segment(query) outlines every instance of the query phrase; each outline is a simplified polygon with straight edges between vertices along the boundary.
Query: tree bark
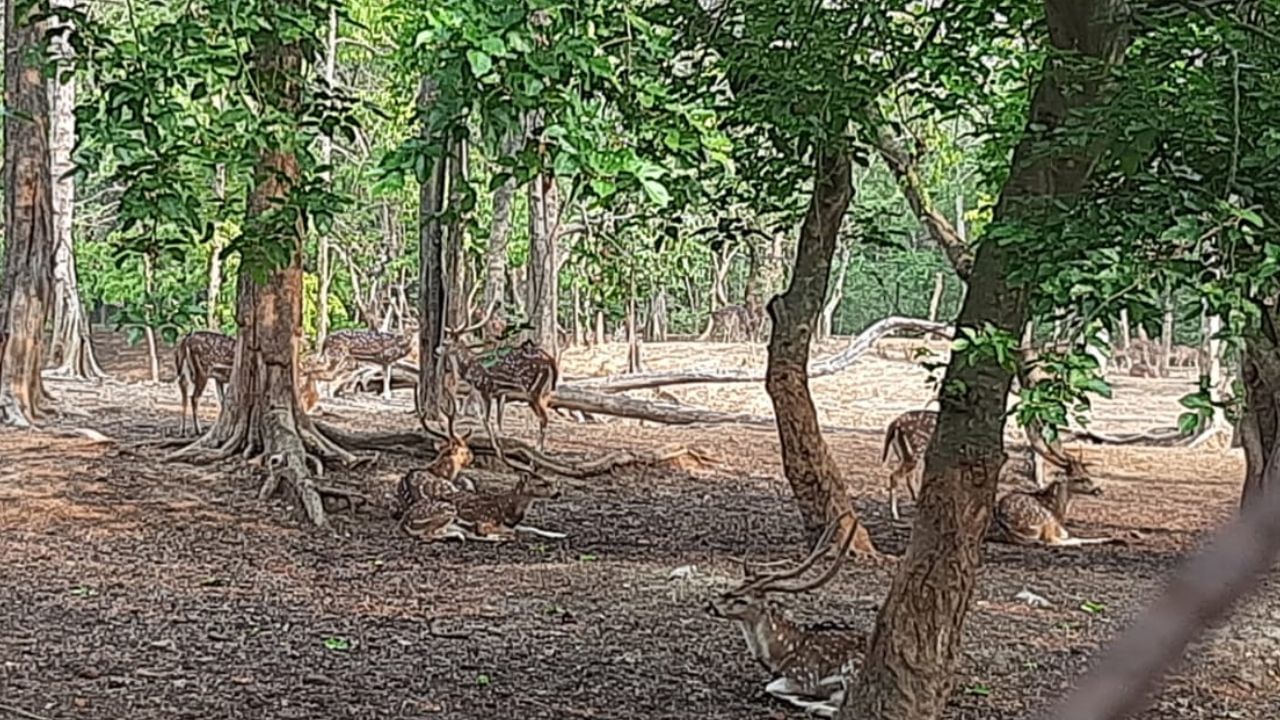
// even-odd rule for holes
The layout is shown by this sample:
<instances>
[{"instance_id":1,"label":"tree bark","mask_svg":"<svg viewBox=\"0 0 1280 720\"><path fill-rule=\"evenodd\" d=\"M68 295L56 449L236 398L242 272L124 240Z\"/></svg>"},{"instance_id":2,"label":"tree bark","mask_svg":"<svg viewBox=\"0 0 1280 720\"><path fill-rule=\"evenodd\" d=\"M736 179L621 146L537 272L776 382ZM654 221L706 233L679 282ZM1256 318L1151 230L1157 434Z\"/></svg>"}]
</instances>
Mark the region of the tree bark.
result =
<instances>
[{"instance_id":1,"label":"tree bark","mask_svg":"<svg viewBox=\"0 0 1280 720\"><path fill-rule=\"evenodd\" d=\"M5 3L5 112L4 116L5 260L3 281L0 285L0 424L28 427L40 417L45 392L41 376L44 327L53 288L53 258L56 247L49 148L49 100L45 81L38 63L31 57L43 44L47 22L29 19L38 12L38 6L10 1Z\"/></svg>"},{"instance_id":2,"label":"tree bark","mask_svg":"<svg viewBox=\"0 0 1280 720\"><path fill-rule=\"evenodd\" d=\"M559 355L557 349L558 265L556 257L560 215L560 202L556 180L548 170L534 178L529 187L529 252L526 307L534 341L554 357ZM535 118L531 123L540 132L541 118Z\"/></svg>"},{"instance_id":3,"label":"tree bark","mask_svg":"<svg viewBox=\"0 0 1280 720\"><path fill-rule=\"evenodd\" d=\"M902 192L912 210L932 238L942 249L953 267L962 278L969 276L973 260L972 253L963 236L931 203L924 182L919 176L918 159L913 153L907 150L884 128L877 138L877 149L898 182Z\"/></svg>"},{"instance_id":4,"label":"tree bark","mask_svg":"<svg viewBox=\"0 0 1280 720\"><path fill-rule=\"evenodd\" d=\"M223 282L222 269L222 228L220 222L215 227L211 247L207 280L206 328L217 331L220 327L217 318L218 302ZM215 169L214 193L220 205L225 199L226 187L226 168L225 164L219 164Z\"/></svg>"},{"instance_id":5,"label":"tree bark","mask_svg":"<svg viewBox=\"0 0 1280 720\"><path fill-rule=\"evenodd\" d=\"M329 303L332 279L330 237L328 233L322 233L318 240L317 274L318 280L316 311L316 350L322 349L329 330ZM336 89L336 73L338 30L337 8L330 8L324 60L324 82L327 90L331 93ZM333 141L329 135L322 135L320 139L320 160L323 165L331 166L333 162ZM332 183L332 170L326 172L325 182Z\"/></svg>"},{"instance_id":6,"label":"tree bark","mask_svg":"<svg viewBox=\"0 0 1280 720\"><path fill-rule=\"evenodd\" d=\"M511 212L516 186L515 177L508 177L493 193L493 217L486 252L486 276L484 302L486 308L504 299L507 265L507 249L512 225ZM511 132L503 140L500 151L500 157L511 157L517 154L523 146L524 142L523 132L519 133Z\"/></svg>"},{"instance_id":7,"label":"tree bark","mask_svg":"<svg viewBox=\"0 0 1280 720\"><path fill-rule=\"evenodd\" d=\"M931 321L936 321L938 317L942 297L945 285L944 282L944 274L940 271L935 274L935 280L934 287L930 302L928 319Z\"/></svg>"},{"instance_id":8,"label":"tree bark","mask_svg":"<svg viewBox=\"0 0 1280 720\"><path fill-rule=\"evenodd\" d=\"M1277 491L1277 479L1280 475L1280 340L1275 329L1280 322L1280 300L1273 298L1264 303L1259 303L1263 312L1262 331L1247 337L1241 359L1240 373L1245 393L1245 406L1239 425L1239 434L1246 458L1246 471L1241 500L1242 509L1258 503L1265 497Z\"/></svg>"},{"instance_id":9,"label":"tree bark","mask_svg":"<svg viewBox=\"0 0 1280 720\"><path fill-rule=\"evenodd\" d=\"M76 84L71 63L73 52L65 34L57 34L49 45L59 65L58 73L49 80L50 108L50 156L53 193L54 232L57 244L54 267L54 318L51 348L52 359L59 364L53 371L58 376L86 379L102 378L105 374L97 363L92 344L89 323L79 295L73 240L75 197L74 163L71 158L76 139L75 114ZM74 8L77 0L53 0L52 7Z\"/></svg>"},{"instance_id":10,"label":"tree bark","mask_svg":"<svg viewBox=\"0 0 1280 720\"><path fill-rule=\"evenodd\" d=\"M911 538L879 615L860 678L851 689L839 716L848 720L930 720L940 715L950 695L964 622L972 598L981 544L996 496L998 473L1004 459L1003 429L1012 373L993 361L977 361L958 351L951 358L940 398L941 410L936 432L926 454L924 480ZM1128 42L1120 0L1045 0L1050 42L1065 54L1050 56L1032 102L1028 130L1014 152L1011 171L995 209L993 223L1017 226L1032 232L1084 187L1096 148L1046 147L1044 142L1072 110L1098 102L1108 69L1120 60ZM1026 290L1011 285L1007 274L1018 260L1015 247L986 241L979 246L958 326L980 328L989 324L1016 338L1022 333L1027 314Z\"/></svg>"},{"instance_id":11,"label":"tree bark","mask_svg":"<svg viewBox=\"0 0 1280 720\"><path fill-rule=\"evenodd\" d=\"M811 342L826 294L838 232L852 197L851 160L843 150L825 150L816 158L812 194L802 227L790 284L784 293L773 298L766 307L772 322L765 385L775 411L785 474L790 483L810 542L816 542L830 523L845 513L840 536L855 533L853 548L863 552L876 552L870 537L858 519L845 491L844 479L822 435L814 403L808 385L808 367Z\"/></svg>"},{"instance_id":12,"label":"tree bark","mask_svg":"<svg viewBox=\"0 0 1280 720\"><path fill-rule=\"evenodd\" d=\"M834 271L835 283L829 293L829 297L823 306L817 339L823 340L828 339L833 335L834 316L843 298L843 290L848 269L850 254L849 248L845 247L840 253L840 259Z\"/></svg>"},{"instance_id":13,"label":"tree bark","mask_svg":"<svg viewBox=\"0 0 1280 720\"><path fill-rule=\"evenodd\" d=\"M1167 292L1164 302L1164 310L1162 318L1162 331L1160 349L1161 356L1157 360L1157 371L1160 377L1165 378L1169 377L1170 371L1169 363L1173 345L1174 323L1174 311L1172 293Z\"/></svg>"},{"instance_id":14,"label":"tree bark","mask_svg":"<svg viewBox=\"0 0 1280 720\"><path fill-rule=\"evenodd\" d=\"M471 309L468 305L468 296L465 245L462 232L466 225L466 219L461 209L467 170L467 146L465 140L452 140L451 152L448 157L448 218L444 249L446 279L446 315L448 326L455 327L468 325Z\"/></svg>"},{"instance_id":15,"label":"tree bark","mask_svg":"<svg viewBox=\"0 0 1280 720\"><path fill-rule=\"evenodd\" d=\"M419 233L420 252L419 299L419 343L420 371L416 396L416 408L420 417L435 418L440 415L440 372L437 349L443 341L447 307L445 258L443 237L442 212L444 208L448 169L445 157L434 158L426 180L420 188L420 210ZM432 79L424 78L420 90L419 104L422 111L435 99L436 87ZM424 122L423 137L430 140Z\"/></svg>"},{"instance_id":16,"label":"tree bark","mask_svg":"<svg viewBox=\"0 0 1280 720\"><path fill-rule=\"evenodd\" d=\"M160 380L158 349L153 323L155 319L149 316L143 330L148 353L148 364L151 382L158 384ZM148 304L154 306L150 301L154 296L155 289L154 282L154 269L150 250L143 253L141 260L143 269L145 294L148 299Z\"/></svg>"}]
</instances>

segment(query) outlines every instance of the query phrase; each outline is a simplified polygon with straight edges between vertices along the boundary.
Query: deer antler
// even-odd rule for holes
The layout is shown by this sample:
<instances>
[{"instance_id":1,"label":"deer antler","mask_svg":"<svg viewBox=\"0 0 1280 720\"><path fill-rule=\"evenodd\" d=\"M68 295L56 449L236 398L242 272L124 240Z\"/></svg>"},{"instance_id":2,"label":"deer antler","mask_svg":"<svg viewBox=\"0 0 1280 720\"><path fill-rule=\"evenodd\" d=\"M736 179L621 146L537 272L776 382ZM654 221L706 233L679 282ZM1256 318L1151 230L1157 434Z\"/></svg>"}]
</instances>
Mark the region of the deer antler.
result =
<instances>
[{"instance_id":1,"label":"deer antler","mask_svg":"<svg viewBox=\"0 0 1280 720\"><path fill-rule=\"evenodd\" d=\"M496 310L496 304L491 303L478 323L470 325L464 323L456 328L445 326L445 331L447 335L454 337L459 337L462 335L479 329L489 322Z\"/></svg>"},{"instance_id":2,"label":"deer antler","mask_svg":"<svg viewBox=\"0 0 1280 720\"><path fill-rule=\"evenodd\" d=\"M809 555L798 565L791 569L767 574L754 578L727 593L731 595L740 595L756 592L800 592L815 589L829 581L841 566L853 539L854 532L847 533L841 545L837 559L827 571L815 581L798 586L776 586L779 582L800 576L811 568L816 562L828 550L830 541L844 519L851 512L845 511L832 521L827 527Z\"/></svg>"}]
</instances>

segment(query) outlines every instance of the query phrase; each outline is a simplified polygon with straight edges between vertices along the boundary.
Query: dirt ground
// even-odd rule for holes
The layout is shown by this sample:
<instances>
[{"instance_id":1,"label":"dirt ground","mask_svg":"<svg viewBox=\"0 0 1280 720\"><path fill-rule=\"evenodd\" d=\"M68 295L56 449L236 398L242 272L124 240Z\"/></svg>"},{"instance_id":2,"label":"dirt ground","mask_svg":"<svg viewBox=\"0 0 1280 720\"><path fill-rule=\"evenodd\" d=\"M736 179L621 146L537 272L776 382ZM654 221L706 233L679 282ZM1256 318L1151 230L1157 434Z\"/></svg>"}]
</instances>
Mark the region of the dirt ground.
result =
<instances>
[{"instance_id":1,"label":"dirt ground","mask_svg":"<svg viewBox=\"0 0 1280 720\"><path fill-rule=\"evenodd\" d=\"M767 674L752 661L737 629L703 614L707 599L737 579L737 558L797 558L802 552L800 533L770 428L670 428L620 421L580 424L554 416L547 449L567 459L591 459L613 449L684 443L704 450L719 461L714 468L649 470L566 484L562 497L535 507L529 522L570 535L561 541L421 545L400 535L382 506L335 514L328 531L302 526L282 501L257 501L258 471L235 462L206 466L166 463L155 443L177 433L178 399L166 350L161 384L150 383L144 354L100 332L101 358L113 377L100 385L49 381L66 413L42 432L0 431L0 718L647 718L802 718L763 694ZM1234 510L1243 463L1239 451L1141 448L1082 448L1106 494L1077 504L1072 525L1082 536L1142 530L1145 536L1126 545L1051 551L988 544L949 719L1025 719L1060 695L1160 586L1165 576ZM889 522L879 434L894 414L925 405L931 394L927 373L892 346L838 375L813 382L830 441L873 536L884 551L901 552L909 530ZM1280 602L1274 581L1189 656L1143 719L1275 718L1280 707ZM822 591L783 603L803 619L836 619L870 631L890 570L852 565ZM1172 424L1190 380L1116 380L1116 398L1095 408L1096 427L1115 432ZM763 347L720 344L671 344L644 348L650 367L761 367ZM325 402L329 420L354 429L412 429L410 392L398 392L389 405L370 395ZM768 415L768 398L758 384L672 388L681 402ZM334 469L332 480L357 484L375 498L424 457L385 455L358 475ZM625 361L624 347L568 351L564 373L579 377L617 371ZM507 411L510 432L532 439L530 413L519 405ZM1026 588L1051 600L1049 608L1032 608L1014 597ZM104 444L60 432L90 427L115 441ZM203 416L212 423L217 401L210 391ZM510 481L485 475L481 487Z\"/></svg>"}]
</instances>

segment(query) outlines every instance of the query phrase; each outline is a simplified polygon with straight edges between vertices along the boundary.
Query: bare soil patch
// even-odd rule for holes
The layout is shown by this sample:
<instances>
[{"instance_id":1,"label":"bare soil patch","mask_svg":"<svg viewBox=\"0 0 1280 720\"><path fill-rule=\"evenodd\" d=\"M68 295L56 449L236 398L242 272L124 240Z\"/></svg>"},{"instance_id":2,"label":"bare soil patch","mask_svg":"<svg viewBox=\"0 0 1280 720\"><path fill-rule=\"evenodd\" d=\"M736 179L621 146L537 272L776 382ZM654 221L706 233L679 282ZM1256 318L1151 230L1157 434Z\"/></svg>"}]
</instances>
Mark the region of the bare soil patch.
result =
<instances>
[{"instance_id":1,"label":"bare soil patch","mask_svg":"<svg viewBox=\"0 0 1280 720\"><path fill-rule=\"evenodd\" d=\"M332 530L302 527L282 502L258 503L256 470L237 463L201 467L161 462L162 451L146 446L177 431L179 404L174 385L146 383L145 350L124 347L116 334L99 334L100 357L115 379L99 385L49 383L70 412L50 428L90 427L118 441L108 446L45 432L0 432L0 718L13 707L47 718L764 718L803 717L764 696L765 680L735 629L702 614L707 597L737 578L735 557L795 558L801 540L772 431L754 428L665 428L626 422L579 424L554 416L548 446L557 455L587 459L618 448L697 444L720 461L713 469L681 468L628 472L567 487L559 499L534 507L531 523L570 534L564 541L421 545L401 536L381 505L335 514ZM1237 451L1082 447L1107 494L1078 504L1073 525L1084 535L1142 530L1146 536L1127 545L1054 552L988 545L949 719L1024 719L1062 693L1096 653L1144 604L1179 560L1234 510L1243 462ZM1144 719L1275 718L1280 703L1280 605L1273 582L1188 659ZM813 384L823 421L842 429L827 434L871 531L883 549L900 553L909 531L889 523L879 433L894 414L927 404L929 373L888 353ZM1101 403L1094 417L1102 431L1138 430L1171 422L1191 380L1120 380L1115 400ZM890 571L855 565L815 596L786 602L802 618L838 619L870 629ZM762 366L761 346L682 343L644 348L650 368ZM329 420L353 429L412 429L409 392L399 392L390 405L367 395L326 403ZM683 402L739 412L770 413L763 386L742 384L671 388ZM377 501L401 473L426 458L387 456L357 474L334 472L332 480L359 486ZM572 378L618 369L624 347L569 351L564 372ZM532 439L531 413L517 405L507 415L511 432ZM1031 608L1014 598L1024 588L1050 599L1051 608ZM481 485L511 482L510 476L482 474ZM691 578L671 577L682 566L696 566ZM166 379L172 375L168 350L161 354ZM211 391L205 404L210 421L217 403Z\"/></svg>"}]
</instances>

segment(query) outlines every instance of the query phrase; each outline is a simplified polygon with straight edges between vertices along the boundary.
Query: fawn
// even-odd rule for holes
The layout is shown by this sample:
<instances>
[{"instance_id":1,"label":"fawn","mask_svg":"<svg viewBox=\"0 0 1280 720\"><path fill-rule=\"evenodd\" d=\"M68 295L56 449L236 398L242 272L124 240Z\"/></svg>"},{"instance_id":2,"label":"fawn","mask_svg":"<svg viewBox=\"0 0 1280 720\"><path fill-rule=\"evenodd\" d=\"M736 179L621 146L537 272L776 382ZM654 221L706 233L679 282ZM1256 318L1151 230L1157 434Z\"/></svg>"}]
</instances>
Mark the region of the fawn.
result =
<instances>
[{"instance_id":1,"label":"fawn","mask_svg":"<svg viewBox=\"0 0 1280 720\"><path fill-rule=\"evenodd\" d=\"M427 541L443 540L449 538L495 542L512 539L517 530L549 538L564 538L564 534L547 531L521 524L533 500L542 498L551 499L559 496L558 488L543 478L536 478L528 473L523 473L513 490L494 494L483 494L461 491L437 498L428 498L409 507L402 520L401 527L406 534Z\"/></svg>"},{"instance_id":2,"label":"fawn","mask_svg":"<svg viewBox=\"0 0 1280 720\"><path fill-rule=\"evenodd\" d=\"M410 336L365 329L336 331L326 337L321 354L331 362L349 370L358 362L365 362L377 365L381 368L383 375L383 387L382 396L384 400L391 399L391 366L411 353L413 340Z\"/></svg>"},{"instance_id":3,"label":"fawn","mask_svg":"<svg viewBox=\"0 0 1280 720\"><path fill-rule=\"evenodd\" d=\"M842 702L848 677L860 666L866 649L867 635L854 629L827 624L805 625L794 621L768 601L768 593L799 593L815 590L830 581L841 567L853 538L853 533L846 533L835 560L821 576L807 583L785 586L781 582L803 575L827 551L842 518L838 518L828 528L807 558L792 569L753 577L744 565L747 576L743 583L725 592L707 606L707 614L737 623L752 654L775 678L764 688L771 695L821 717L833 717Z\"/></svg>"},{"instance_id":4,"label":"fawn","mask_svg":"<svg viewBox=\"0 0 1280 720\"><path fill-rule=\"evenodd\" d=\"M1043 489L1034 492L1011 491L997 501L994 521L999 534L1014 544L1056 546L1075 546L1116 542L1114 538L1083 538L1070 536L1064 525L1074 495L1102 496L1103 492L1089 477L1076 477L1056 480Z\"/></svg>"},{"instance_id":5,"label":"fawn","mask_svg":"<svg viewBox=\"0 0 1280 720\"><path fill-rule=\"evenodd\" d=\"M182 420L179 433L185 435L187 411L189 405L194 432L201 433L198 417L198 402L210 380L214 381L220 403L225 400L224 385L229 382L236 351L236 339L218 332L201 330L192 332L182 338L175 349L176 380L179 386L182 402ZM332 377L333 366L314 356L306 355L299 360L299 398L301 411L311 413L319 402L319 396L315 381Z\"/></svg>"}]
</instances>

